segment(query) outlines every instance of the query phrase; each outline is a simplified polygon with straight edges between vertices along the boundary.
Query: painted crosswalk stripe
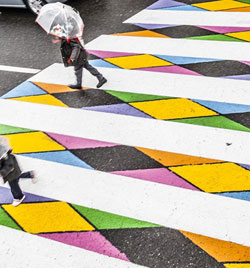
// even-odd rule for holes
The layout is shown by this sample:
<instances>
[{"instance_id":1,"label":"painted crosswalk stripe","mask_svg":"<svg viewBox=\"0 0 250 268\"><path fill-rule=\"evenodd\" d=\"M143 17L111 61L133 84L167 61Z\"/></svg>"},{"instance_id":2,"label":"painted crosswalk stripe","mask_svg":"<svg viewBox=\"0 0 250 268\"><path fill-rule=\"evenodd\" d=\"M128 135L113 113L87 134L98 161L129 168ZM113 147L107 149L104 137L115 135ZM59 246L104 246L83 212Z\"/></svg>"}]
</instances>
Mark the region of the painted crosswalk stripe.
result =
<instances>
[{"instance_id":1,"label":"painted crosswalk stripe","mask_svg":"<svg viewBox=\"0 0 250 268\"><path fill-rule=\"evenodd\" d=\"M152 149L191 155L245 164L250 164L249 160L250 142L250 133L246 132L178 123L123 115L106 113L61 107L9 100L0 100L0 112L3 113L8 110L8 117L0 117L0 124L3 124L49 132L115 143Z\"/></svg>"},{"instance_id":2,"label":"painted crosswalk stripe","mask_svg":"<svg viewBox=\"0 0 250 268\"><path fill-rule=\"evenodd\" d=\"M146 37L126 36L106 35L102 35L97 38L86 45L86 48L90 50L94 50L118 52L161 55L178 56L192 57L209 58L229 60L250 61L250 44L242 42L226 42L206 40L196 40L178 39L164 38Z\"/></svg>"},{"instance_id":3,"label":"painted crosswalk stripe","mask_svg":"<svg viewBox=\"0 0 250 268\"><path fill-rule=\"evenodd\" d=\"M35 169L39 178L39 182L36 185L27 180L21 180L22 189L27 192L47 197L120 215L158 224L163 226L195 233L223 240L250 246L250 209L249 202L185 189L146 181L133 179L126 177L93 170L85 169L48 161L20 156L17 157L24 170L28 170L31 167Z\"/></svg>"},{"instance_id":4,"label":"painted crosswalk stripe","mask_svg":"<svg viewBox=\"0 0 250 268\"><path fill-rule=\"evenodd\" d=\"M250 246L249 240L250 222L250 211L248 202L157 184L150 182L135 180L116 175L59 164L46 161L18 156L24 168L34 167L40 177L39 185L33 185L27 182L22 183L24 190L32 193L46 196L130 217L157 223L165 226L184 230ZM0 123L81 137L107 141L156 149L190 154L249 164L247 154L250 148L249 143L249 133L181 124L156 120L139 120L126 116L115 115L35 104L20 102L0 100L0 111L11 110L10 117L0 119ZM129 91L127 85L134 92L142 93L157 94L151 90L155 87L156 76L162 83L158 95L167 95L196 98L208 100L223 101L242 104L249 104L248 81L234 82L235 87L232 86L232 80L210 78L206 79L194 77L187 78L183 75L165 75L159 76L154 73L151 77L152 83L147 80L149 86L144 89L140 84L139 77L144 81L150 72L141 73L128 70L111 70L102 68L101 70L107 78L109 71L114 77L116 73L119 77L106 85L114 90ZM35 78L40 82L44 78L44 83L68 84L67 75L60 80L57 75L63 76L63 72L54 72L55 77L48 82L48 76L39 75ZM138 267L125 263L106 263L97 256L94 263L99 268L101 262L104 267ZM231 49L239 48L226 44L226 52L221 54L222 59L229 57ZM202 43L216 55L213 51L218 49L219 45L215 43ZM94 87L97 82L87 76L84 86ZM167 46L171 53L184 53L180 50L171 49L171 41ZM188 90L184 93L181 84L188 84ZM93 268L93 262L89 254L85 255ZM128 84L121 81L134 77ZM200 86L206 83L206 87L201 93ZM155 50L164 51L162 44ZM135 47L137 51L141 50L141 44ZM239 53L235 56L240 59L244 56ZM12 247L7 237L7 247ZM195 47L194 43L185 43L184 46L190 44ZM77 258L76 250L72 256ZM249 51L249 47L240 47ZM170 89L166 92L166 88L170 84ZM128 201L128 196L134 196ZM180 84L175 83L179 78ZM43 257L41 262L48 259ZM73 265L65 262L69 267Z\"/></svg>"},{"instance_id":5,"label":"painted crosswalk stripe","mask_svg":"<svg viewBox=\"0 0 250 268\"><path fill-rule=\"evenodd\" d=\"M231 79L217 78L198 76L176 74L172 74L152 72L111 68L98 67L98 69L108 80L107 84L104 85L105 90L111 90L144 94L148 94L164 96L170 96L204 100L208 100L222 102L242 104L249 105L250 99L249 81ZM53 64L42 72L29 79L30 81L62 85L66 85L74 81L73 71L68 69L64 68L62 64ZM91 88L95 88L97 80L87 72L85 72L84 77L83 86Z\"/></svg>"},{"instance_id":6,"label":"painted crosswalk stripe","mask_svg":"<svg viewBox=\"0 0 250 268\"><path fill-rule=\"evenodd\" d=\"M0 65L0 71L16 72L21 73L26 73L35 74L39 72L41 70L37 69L28 68L20 67L8 66L4 65Z\"/></svg>"},{"instance_id":7,"label":"painted crosswalk stripe","mask_svg":"<svg viewBox=\"0 0 250 268\"><path fill-rule=\"evenodd\" d=\"M126 20L125 23L138 24L170 24L177 25L175 24L184 25L214 26L239 27L250 27L250 20L248 12L215 12L193 11L157 10L146 9L133 16Z\"/></svg>"},{"instance_id":8,"label":"painted crosswalk stripe","mask_svg":"<svg viewBox=\"0 0 250 268\"><path fill-rule=\"evenodd\" d=\"M66 268L70 267L75 268L83 267L90 268L98 268L102 267L109 268L128 268L145 267L128 262L125 262L115 258L110 258L110 257L68 245L48 239L43 238L20 231L6 227L0 225L0 239L1 247L0 256L2 266L8 268L15 267L18 262L19 267L31 267L42 268L47 267L62 268Z\"/></svg>"}]
</instances>

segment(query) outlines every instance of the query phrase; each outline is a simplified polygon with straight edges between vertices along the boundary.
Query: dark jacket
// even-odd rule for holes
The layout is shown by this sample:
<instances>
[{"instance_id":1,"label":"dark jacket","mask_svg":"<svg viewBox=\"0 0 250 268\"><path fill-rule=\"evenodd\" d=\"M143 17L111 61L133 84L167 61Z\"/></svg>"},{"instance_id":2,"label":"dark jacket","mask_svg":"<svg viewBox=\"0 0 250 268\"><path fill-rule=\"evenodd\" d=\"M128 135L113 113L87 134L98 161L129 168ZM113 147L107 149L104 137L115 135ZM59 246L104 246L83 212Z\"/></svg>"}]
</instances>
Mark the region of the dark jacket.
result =
<instances>
[{"instance_id":1,"label":"dark jacket","mask_svg":"<svg viewBox=\"0 0 250 268\"><path fill-rule=\"evenodd\" d=\"M9 151L6 156L0 159L0 173L2 176L5 184L8 181L12 181L18 178L21 174L22 173L15 156Z\"/></svg>"},{"instance_id":2,"label":"dark jacket","mask_svg":"<svg viewBox=\"0 0 250 268\"><path fill-rule=\"evenodd\" d=\"M88 59L88 54L87 52L81 44L79 40L78 39L74 39L68 40L62 39L61 42L61 51L63 62L65 67L81 65L85 63Z\"/></svg>"}]
</instances>

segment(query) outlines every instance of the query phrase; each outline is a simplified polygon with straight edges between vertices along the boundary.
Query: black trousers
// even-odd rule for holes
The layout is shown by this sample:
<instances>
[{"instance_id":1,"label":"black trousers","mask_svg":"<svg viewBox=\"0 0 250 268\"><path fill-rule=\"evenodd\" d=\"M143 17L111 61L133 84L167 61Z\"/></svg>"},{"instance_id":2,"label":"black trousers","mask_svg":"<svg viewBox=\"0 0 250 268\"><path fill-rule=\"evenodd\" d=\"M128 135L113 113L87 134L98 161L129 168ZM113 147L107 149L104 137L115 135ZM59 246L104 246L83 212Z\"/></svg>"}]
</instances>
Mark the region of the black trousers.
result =
<instances>
[{"instance_id":1,"label":"black trousers","mask_svg":"<svg viewBox=\"0 0 250 268\"><path fill-rule=\"evenodd\" d=\"M10 181L8 182L11 190L12 196L13 194L14 199L21 199L23 196L23 194L20 188L19 183L19 179L22 178L31 178L31 174L30 172L27 172L23 173L16 179L12 181Z\"/></svg>"},{"instance_id":2,"label":"black trousers","mask_svg":"<svg viewBox=\"0 0 250 268\"><path fill-rule=\"evenodd\" d=\"M78 65L74 66L74 70L76 78L77 84L78 85L82 85L83 68L84 68L90 72L93 76L96 76L99 81L103 78L103 75L95 68L92 65L91 66L87 60L86 62L80 65Z\"/></svg>"}]
</instances>

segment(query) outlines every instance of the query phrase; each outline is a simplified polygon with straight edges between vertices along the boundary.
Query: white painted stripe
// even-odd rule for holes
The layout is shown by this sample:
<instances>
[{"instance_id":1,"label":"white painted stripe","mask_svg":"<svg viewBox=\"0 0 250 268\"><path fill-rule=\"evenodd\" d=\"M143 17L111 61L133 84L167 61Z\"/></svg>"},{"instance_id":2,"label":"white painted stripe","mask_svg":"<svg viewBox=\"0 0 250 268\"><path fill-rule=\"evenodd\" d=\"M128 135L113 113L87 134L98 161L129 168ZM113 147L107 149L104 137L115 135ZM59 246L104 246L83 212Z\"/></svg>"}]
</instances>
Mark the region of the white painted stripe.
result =
<instances>
[{"instance_id":1,"label":"white painted stripe","mask_svg":"<svg viewBox=\"0 0 250 268\"><path fill-rule=\"evenodd\" d=\"M240 163L250 164L249 154L250 148L250 133L241 131L237 131L208 127L158 120L115 114L90 111L24 102L9 100L0 100L0 113L4 114L7 110L9 115L0 117L0 124L4 124L56 133L102 141L166 151L211 158Z\"/></svg>"},{"instance_id":2,"label":"white painted stripe","mask_svg":"<svg viewBox=\"0 0 250 268\"><path fill-rule=\"evenodd\" d=\"M128 262L123 261L93 252L61 243L24 232L9 228L0 225L0 240L1 248L0 255L2 267L9 268L18 267L22 268L27 267L46 268L44 267L63 268L77 268L81 267L92 268L98 268L102 267L109 268L128 268L145 267Z\"/></svg>"},{"instance_id":3,"label":"white painted stripe","mask_svg":"<svg viewBox=\"0 0 250 268\"><path fill-rule=\"evenodd\" d=\"M86 45L86 49L93 50L108 51L119 52L140 53L153 54L177 56L211 58L217 59L250 61L250 43L239 42L235 42L204 40L194 40L182 39L164 38L146 37L124 36L106 35L102 35Z\"/></svg>"},{"instance_id":4,"label":"white painted stripe","mask_svg":"<svg viewBox=\"0 0 250 268\"><path fill-rule=\"evenodd\" d=\"M198 76L176 74L172 74L144 71L129 70L109 68L97 68L109 81L102 87L111 90L144 94L149 94L165 96L169 96L189 98L241 104L250 105L250 85L249 81L245 81L232 79L217 78ZM74 77L72 69L65 68L60 64L53 64L53 65L29 79L30 81L66 85L74 81ZM95 88L97 82L96 78L90 75L89 72L85 71L84 76L83 86L91 88Z\"/></svg>"},{"instance_id":5,"label":"white painted stripe","mask_svg":"<svg viewBox=\"0 0 250 268\"><path fill-rule=\"evenodd\" d=\"M21 73L26 73L35 74L39 72L41 70L37 69L28 68L18 67L8 66L4 65L0 65L0 71L16 72Z\"/></svg>"},{"instance_id":6,"label":"white painted stripe","mask_svg":"<svg viewBox=\"0 0 250 268\"><path fill-rule=\"evenodd\" d=\"M21 186L24 191L43 196L108 212L158 224L167 227L183 230L245 245L250 246L250 209L249 202L236 199L209 194L161 184L144 181L98 171L85 169L42 160L17 156L24 170L35 169L40 179L37 184L33 184L28 180L21 180Z\"/></svg>"},{"instance_id":7,"label":"white painted stripe","mask_svg":"<svg viewBox=\"0 0 250 268\"><path fill-rule=\"evenodd\" d=\"M157 10L152 10L146 9L133 16L126 20L124 23L128 23L157 24L170 24L189 25L212 26L218 26L241 27L250 27L250 20L248 12L215 12L193 11Z\"/></svg>"}]
</instances>

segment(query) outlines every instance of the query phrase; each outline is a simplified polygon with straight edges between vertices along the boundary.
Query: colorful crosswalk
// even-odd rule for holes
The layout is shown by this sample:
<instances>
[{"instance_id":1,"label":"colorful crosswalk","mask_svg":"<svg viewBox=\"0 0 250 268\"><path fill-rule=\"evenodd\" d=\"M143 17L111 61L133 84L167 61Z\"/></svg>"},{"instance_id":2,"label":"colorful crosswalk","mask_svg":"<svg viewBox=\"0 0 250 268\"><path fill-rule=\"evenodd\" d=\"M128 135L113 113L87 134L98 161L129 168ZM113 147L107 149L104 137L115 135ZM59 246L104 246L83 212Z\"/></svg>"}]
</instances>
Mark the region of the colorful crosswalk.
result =
<instances>
[{"instance_id":1,"label":"colorful crosswalk","mask_svg":"<svg viewBox=\"0 0 250 268\"><path fill-rule=\"evenodd\" d=\"M9 264L14 263L13 257L19 258L20 247L28 259L21 259L23 266L31 267L35 265L32 258L27 257L28 252L39 255L39 267L52 262L54 267L79 267L80 263L88 267L189 267L209 267L246 268L250 265L250 164L249 156L250 104L249 78L250 74L250 46L249 42L250 22L248 16L250 5L247 1L186 1L160 0L124 22L138 26L138 31L102 35L85 46L93 56L91 61L109 80L102 89L96 89L96 79L84 72L83 88L74 90L66 86L74 79L72 71L57 63L38 73L1 97L0 102L0 112L8 111L8 117L0 117L0 134L8 137L23 170L35 169L40 181L34 185L24 180L20 183L26 194L25 202L16 208L11 206L12 199L7 184L0 187L0 239L5 248L0 255ZM13 243L13 238L21 242Z\"/></svg>"}]
</instances>

